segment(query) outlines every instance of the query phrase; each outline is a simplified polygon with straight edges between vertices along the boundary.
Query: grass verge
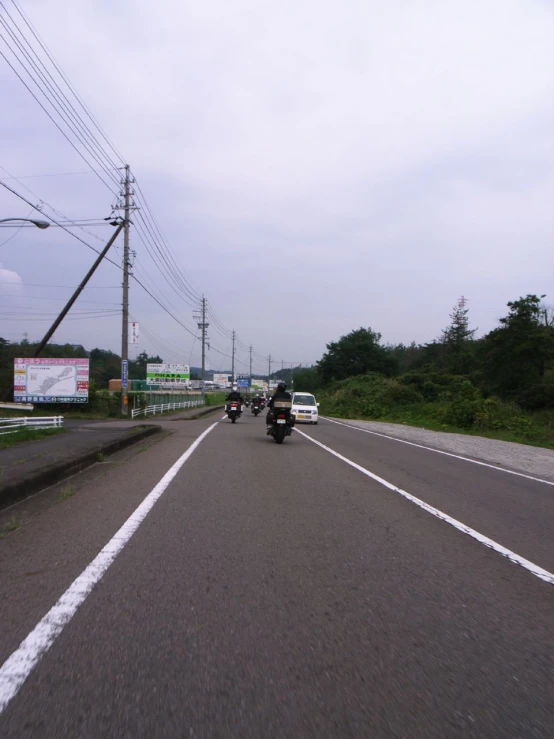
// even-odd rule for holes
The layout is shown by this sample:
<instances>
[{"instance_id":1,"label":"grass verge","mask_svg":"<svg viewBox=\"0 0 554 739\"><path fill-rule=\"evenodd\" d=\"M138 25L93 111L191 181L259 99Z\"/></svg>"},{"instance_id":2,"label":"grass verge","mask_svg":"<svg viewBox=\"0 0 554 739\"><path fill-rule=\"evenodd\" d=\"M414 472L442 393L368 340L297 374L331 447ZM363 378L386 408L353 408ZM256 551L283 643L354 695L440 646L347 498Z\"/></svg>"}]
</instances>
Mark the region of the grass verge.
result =
<instances>
[{"instance_id":1,"label":"grass verge","mask_svg":"<svg viewBox=\"0 0 554 739\"><path fill-rule=\"evenodd\" d=\"M15 432L0 436L0 449L10 448L24 442L35 441L51 436L62 434L64 433L64 429L42 429L38 430L24 429Z\"/></svg>"},{"instance_id":2,"label":"grass verge","mask_svg":"<svg viewBox=\"0 0 554 739\"><path fill-rule=\"evenodd\" d=\"M368 421L380 423L390 423L435 431L460 434L493 439L549 449L554 450L554 439L549 439L547 435L538 437L534 435L530 438L512 431L506 430L474 429L462 428L427 418L415 416L409 413L403 414L387 414L386 416L377 418L360 415L346 417L337 413L329 413L322 409L320 414L335 419Z\"/></svg>"}]
</instances>

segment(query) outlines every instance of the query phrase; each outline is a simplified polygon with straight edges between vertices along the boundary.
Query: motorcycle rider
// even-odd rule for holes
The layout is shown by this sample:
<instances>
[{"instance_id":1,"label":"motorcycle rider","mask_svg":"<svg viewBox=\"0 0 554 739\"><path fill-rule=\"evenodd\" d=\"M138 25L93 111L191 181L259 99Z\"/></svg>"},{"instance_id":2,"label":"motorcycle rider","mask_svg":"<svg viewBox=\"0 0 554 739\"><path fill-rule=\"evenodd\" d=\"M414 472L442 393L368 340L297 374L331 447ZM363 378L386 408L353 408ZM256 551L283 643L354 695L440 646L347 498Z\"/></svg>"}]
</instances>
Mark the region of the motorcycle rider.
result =
<instances>
[{"instance_id":1,"label":"motorcycle rider","mask_svg":"<svg viewBox=\"0 0 554 739\"><path fill-rule=\"evenodd\" d=\"M267 432L270 432L273 421L273 407L275 401L288 401L292 402L292 395L286 389L286 383L282 381L278 383L275 393L269 400L267 404L268 410L266 421ZM294 420L289 413L288 419L288 423L290 426L294 425Z\"/></svg>"},{"instance_id":2,"label":"motorcycle rider","mask_svg":"<svg viewBox=\"0 0 554 739\"><path fill-rule=\"evenodd\" d=\"M239 403L239 412L243 411L242 410L242 406L243 400L241 395L238 390L237 386L233 386L232 390L229 393L226 398L226 402L235 401Z\"/></svg>"}]
</instances>

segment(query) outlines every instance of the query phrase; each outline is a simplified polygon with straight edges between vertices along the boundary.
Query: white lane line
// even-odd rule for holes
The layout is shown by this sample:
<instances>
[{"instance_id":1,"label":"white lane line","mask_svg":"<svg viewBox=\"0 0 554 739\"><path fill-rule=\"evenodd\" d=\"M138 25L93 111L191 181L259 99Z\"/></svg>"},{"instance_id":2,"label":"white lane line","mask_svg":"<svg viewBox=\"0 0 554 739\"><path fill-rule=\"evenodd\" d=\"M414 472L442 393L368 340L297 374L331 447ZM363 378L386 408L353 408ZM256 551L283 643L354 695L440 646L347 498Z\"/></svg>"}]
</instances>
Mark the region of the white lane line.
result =
<instances>
[{"instance_id":1,"label":"white lane line","mask_svg":"<svg viewBox=\"0 0 554 739\"><path fill-rule=\"evenodd\" d=\"M74 581L56 603L5 662L0 669L0 716L15 696L33 669L48 650L95 586L100 580L185 463L204 439L220 421L217 421L199 436L182 456L178 459L94 559Z\"/></svg>"},{"instance_id":2,"label":"white lane line","mask_svg":"<svg viewBox=\"0 0 554 739\"><path fill-rule=\"evenodd\" d=\"M399 494L408 500L434 516L444 521L460 531L466 534L505 557L514 563L520 565L545 582L554 585L554 574L533 563L448 515L373 473L349 459L295 427L295 431L336 457L387 488Z\"/></svg>"},{"instance_id":3,"label":"white lane line","mask_svg":"<svg viewBox=\"0 0 554 739\"><path fill-rule=\"evenodd\" d=\"M554 482L539 478L498 466L480 461L453 453L437 449L402 439L378 432L344 423L328 417L320 416L325 420L345 427L353 430L377 436L419 448L472 463L478 465L494 469L503 472L549 485L554 487Z\"/></svg>"}]
</instances>

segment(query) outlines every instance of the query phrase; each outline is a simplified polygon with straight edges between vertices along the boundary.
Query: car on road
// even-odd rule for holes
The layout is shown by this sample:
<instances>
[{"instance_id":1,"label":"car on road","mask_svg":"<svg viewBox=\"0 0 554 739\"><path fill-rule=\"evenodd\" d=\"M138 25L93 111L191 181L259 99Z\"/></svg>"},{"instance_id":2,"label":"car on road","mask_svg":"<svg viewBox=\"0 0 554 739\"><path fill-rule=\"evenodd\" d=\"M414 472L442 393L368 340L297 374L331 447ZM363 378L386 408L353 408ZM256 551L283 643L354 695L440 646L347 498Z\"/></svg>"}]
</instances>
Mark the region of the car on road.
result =
<instances>
[{"instance_id":1,"label":"car on road","mask_svg":"<svg viewBox=\"0 0 554 739\"><path fill-rule=\"evenodd\" d=\"M316 424L318 423L318 409L319 403L317 403L314 395L309 393L301 392L294 392L292 395L292 407L291 411L297 423L302 422Z\"/></svg>"}]
</instances>

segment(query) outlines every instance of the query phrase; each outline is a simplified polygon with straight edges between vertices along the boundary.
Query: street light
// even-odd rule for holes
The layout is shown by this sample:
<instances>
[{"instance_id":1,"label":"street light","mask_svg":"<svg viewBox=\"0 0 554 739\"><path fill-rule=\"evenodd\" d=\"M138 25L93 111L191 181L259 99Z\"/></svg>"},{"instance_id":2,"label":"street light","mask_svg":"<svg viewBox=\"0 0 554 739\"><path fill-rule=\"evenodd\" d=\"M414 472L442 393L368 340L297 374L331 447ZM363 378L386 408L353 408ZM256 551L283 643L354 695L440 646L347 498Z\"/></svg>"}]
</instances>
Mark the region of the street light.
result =
<instances>
[{"instance_id":1,"label":"street light","mask_svg":"<svg viewBox=\"0 0 554 739\"><path fill-rule=\"evenodd\" d=\"M47 222L42 220L36 220L24 218L6 218L4 219L0 219L0 223L13 222L28 222L34 224L37 228L42 229L46 229L51 225Z\"/></svg>"}]
</instances>

